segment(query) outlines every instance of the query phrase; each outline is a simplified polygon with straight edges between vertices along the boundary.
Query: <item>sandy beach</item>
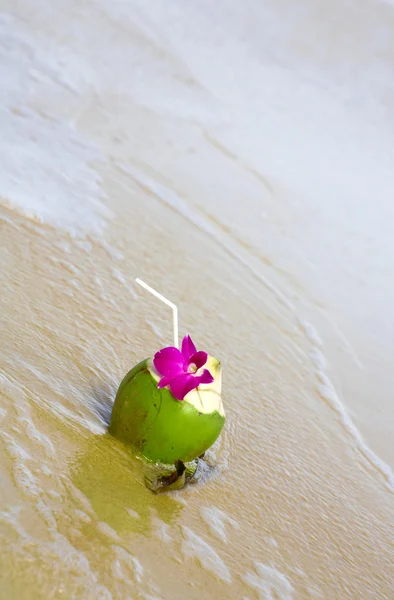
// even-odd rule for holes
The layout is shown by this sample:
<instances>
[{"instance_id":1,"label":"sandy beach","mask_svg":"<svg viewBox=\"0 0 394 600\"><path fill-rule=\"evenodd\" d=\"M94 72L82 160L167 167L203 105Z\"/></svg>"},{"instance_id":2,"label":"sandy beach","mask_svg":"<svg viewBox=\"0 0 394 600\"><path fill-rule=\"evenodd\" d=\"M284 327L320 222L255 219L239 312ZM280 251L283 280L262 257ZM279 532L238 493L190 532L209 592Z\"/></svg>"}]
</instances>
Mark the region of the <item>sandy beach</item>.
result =
<instances>
[{"instance_id":1,"label":"sandy beach","mask_svg":"<svg viewBox=\"0 0 394 600\"><path fill-rule=\"evenodd\" d=\"M393 396L394 302L394 106L394 8L389 2L234 1L110 0L13 2L2 0L0 18L0 440L0 600L217 600L391 600L394 596L394 411ZM178 492L156 495L145 488L139 462L106 431L118 383L132 366L172 342L171 312L134 283L140 276L179 306L180 331L223 362L223 397L227 418L225 429L210 455L216 467L212 475Z\"/></svg>"}]
</instances>

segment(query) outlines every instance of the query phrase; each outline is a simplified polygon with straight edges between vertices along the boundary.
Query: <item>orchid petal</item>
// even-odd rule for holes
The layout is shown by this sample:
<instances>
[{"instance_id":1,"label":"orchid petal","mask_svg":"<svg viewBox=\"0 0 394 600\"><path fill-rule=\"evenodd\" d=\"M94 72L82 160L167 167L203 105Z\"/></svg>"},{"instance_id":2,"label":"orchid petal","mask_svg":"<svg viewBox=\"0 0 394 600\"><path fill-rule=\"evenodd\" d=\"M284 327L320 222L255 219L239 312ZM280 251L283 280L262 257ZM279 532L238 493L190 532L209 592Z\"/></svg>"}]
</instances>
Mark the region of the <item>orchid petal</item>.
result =
<instances>
[{"instance_id":1,"label":"orchid petal","mask_svg":"<svg viewBox=\"0 0 394 600\"><path fill-rule=\"evenodd\" d=\"M204 369L203 373L199 376L195 378L199 380L199 383L206 384L212 383L214 380L214 378L210 372L206 369Z\"/></svg>"},{"instance_id":2,"label":"orchid petal","mask_svg":"<svg viewBox=\"0 0 394 600\"><path fill-rule=\"evenodd\" d=\"M197 370L201 368L201 367L205 365L208 359L208 355L206 352L202 351L197 351L199 352L194 353L189 360L189 364L193 364L196 366Z\"/></svg>"},{"instance_id":3,"label":"orchid petal","mask_svg":"<svg viewBox=\"0 0 394 600\"><path fill-rule=\"evenodd\" d=\"M194 377L192 374L184 374L179 376L172 380L170 384L170 388L173 395L179 400L183 400L186 395L192 390L199 386L198 377Z\"/></svg>"},{"instance_id":4,"label":"orchid petal","mask_svg":"<svg viewBox=\"0 0 394 600\"><path fill-rule=\"evenodd\" d=\"M195 346L189 335L183 338L182 343L182 354L184 358L184 361L189 361L191 356L193 356L197 351Z\"/></svg>"},{"instance_id":5,"label":"orchid petal","mask_svg":"<svg viewBox=\"0 0 394 600\"><path fill-rule=\"evenodd\" d=\"M174 378L167 376L165 376L160 379L160 380L157 387L160 389L165 387L169 386L169 385L173 379Z\"/></svg>"},{"instance_id":6,"label":"orchid petal","mask_svg":"<svg viewBox=\"0 0 394 600\"><path fill-rule=\"evenodd\" d=\"M177 348L173 347L166 347L156 353L154 357L153 361L155 368L160 375L169 377L173 378L179 375L184 372L184 359L181 352Z\"/></svg>"}]
</instances>

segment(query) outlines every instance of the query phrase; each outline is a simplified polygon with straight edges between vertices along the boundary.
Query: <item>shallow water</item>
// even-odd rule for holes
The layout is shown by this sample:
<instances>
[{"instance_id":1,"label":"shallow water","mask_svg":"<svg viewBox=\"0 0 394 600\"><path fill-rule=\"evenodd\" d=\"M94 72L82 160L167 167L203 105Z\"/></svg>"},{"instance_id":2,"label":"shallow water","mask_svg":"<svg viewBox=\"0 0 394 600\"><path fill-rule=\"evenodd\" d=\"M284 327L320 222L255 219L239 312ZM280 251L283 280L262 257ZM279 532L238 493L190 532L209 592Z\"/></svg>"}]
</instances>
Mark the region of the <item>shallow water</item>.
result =
<instances>
[{"instance_id":1,"label":"shallow water","mask_svg":"<svg viewBox=\"0 0 394 600\"><path fill-rule=\"evenodd\" d=\"M26 2L2 2L0 61L1 70L0 211L1 268L0 477L0 598L50 598L176 600L221 598L255 600L392 598L394 593L392 348L394 173L391 162L393 142L393 10L389 4L286 2L138 2ZM106 430L116 386L132 365L172 341L170 312L132 282L138 275L179 304L181 329L224 363L224 397L227 426L211 456L217 467L210 477L180 492L155 496L144 487L139 464Z\"/></svg>"}]
</instances>

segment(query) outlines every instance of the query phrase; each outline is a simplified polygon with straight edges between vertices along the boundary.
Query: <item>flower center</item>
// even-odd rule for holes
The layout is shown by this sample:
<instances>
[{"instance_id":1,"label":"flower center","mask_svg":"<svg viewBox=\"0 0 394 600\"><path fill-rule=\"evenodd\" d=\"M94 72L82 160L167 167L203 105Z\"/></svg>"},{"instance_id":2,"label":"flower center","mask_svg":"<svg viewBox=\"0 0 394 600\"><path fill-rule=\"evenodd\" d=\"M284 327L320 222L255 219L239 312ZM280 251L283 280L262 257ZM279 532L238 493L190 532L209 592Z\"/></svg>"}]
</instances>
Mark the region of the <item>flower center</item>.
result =
<instances>
[{"instance_id":1,"label":"flower center","mask_svg":"<svg viewBox=\"0 0 394 600\"><path fill-rule=\"evenodd\" d=\"M194 363L190 363L188 367L187 372L193 374L197 372L197 367Z\"/></svg>"}]
</instances>

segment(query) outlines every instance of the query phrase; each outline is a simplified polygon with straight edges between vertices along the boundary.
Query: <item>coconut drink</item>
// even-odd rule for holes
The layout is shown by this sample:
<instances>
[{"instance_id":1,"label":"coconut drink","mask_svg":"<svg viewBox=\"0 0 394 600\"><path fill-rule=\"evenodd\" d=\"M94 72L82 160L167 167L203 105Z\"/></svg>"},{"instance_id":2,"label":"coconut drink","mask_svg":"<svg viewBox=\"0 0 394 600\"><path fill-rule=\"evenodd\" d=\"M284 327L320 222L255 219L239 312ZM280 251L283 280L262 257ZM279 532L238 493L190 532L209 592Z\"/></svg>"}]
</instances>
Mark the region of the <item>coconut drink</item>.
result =
<instances>
[{"instance_id":1,"label":"coconut drink","mask_svg":"<svg viewBox=\"0 0 394 600\"><path fill-rule=\"evenodd\" d=\"M226 421L221 396L221 365L219 360L196 348L190 336L184 336L180 350L175 345L166 347L160 350L151 358L143 360L129 371L120 384L116 396L112 411L109 432L115 437L130 447L135 455L145 460L151 466L158 465L157 473L163 473L159 478L148 474L146 482L151 489L158 491L163 487L171 489L181 487L194 476L199 461L217 439Z\"/></svg>"}]
</instances>

